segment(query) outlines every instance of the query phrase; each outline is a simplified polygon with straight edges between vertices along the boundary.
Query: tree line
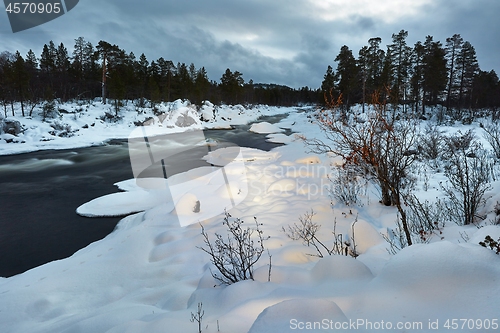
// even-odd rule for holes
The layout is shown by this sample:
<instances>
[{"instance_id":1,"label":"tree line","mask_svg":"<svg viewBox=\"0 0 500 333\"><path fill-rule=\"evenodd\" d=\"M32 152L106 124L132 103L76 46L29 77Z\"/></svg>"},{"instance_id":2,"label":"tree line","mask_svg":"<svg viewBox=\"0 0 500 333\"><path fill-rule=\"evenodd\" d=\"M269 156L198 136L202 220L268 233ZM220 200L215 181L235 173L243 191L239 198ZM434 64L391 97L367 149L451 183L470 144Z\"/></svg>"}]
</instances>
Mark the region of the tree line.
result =
<instances>
[{"instance_id":1,"label":"tree line","mask_svg":"<svg viewBox=\"0 0 500 333\"><path fill-rule=\"evenodd\" d=\"M360 49L356 58L348 46L344 45L334 60L337 64L336 71L329 65L320 89L303 88L295 89L282 85L255 83L251 80L246 83L241 72L227 69L218 81L209 80L205 67L198 68L193 64L178 63L162 58L150 61L143 53L137 58L132 52L128 53L116 45L101 40L96 46L82 37L77 38L71 54L63 43L57 45L52 41L44 45L39 57L31 50L23 57L18 50L14 54L7 51L0 53L0 101L6 115L9 108L15 113L14 103L20 102L22 115L31 115L35 107L46 101L57 99L61 101L102 98L104 104L109 99L116 103L125 100L135 100L142 104L150 103L152 108L157 103L188 98L192 103L199 104L205 99L215 103L244 104L292 105L324 102L324 97L337 98L341 95L345 109L356 103L371 103L373 94L378 93L381 102L402 105L404 111L411 110L424 114L427 106L441 105L454 110L453 115L457 120L471 114L473 110L490 109L495 113L500 103L500 88L499 79L495 71L484 71L480 69L474 47L458 34L446 39L445 45L428 35L424 42L419 41L412 47L405 42L409 32L402 30L392 36L392 42L384 51L380 37L369 38L367 45Z\"/></svg>"},{"instance_id":2,"label":"tree line","mask_svg":"<svg viewBox=\"0 0 500 333\"><path fill-rule=\"evenodd\" d=\"M125 100L136 100L140 103L150 103L152 108L157 103L186 98L196 105L207 99L215 103L240 104L296 105L302 103L317 103L321 95L319 89L313 90L308 87L293 89L287 86L268 84L254 84L252 80L245 82L241 72L228 69L224 72L218 82L209 79L205 67L196 68L194 64L177 63L163 58L149 61L144 53L137 58L132 52L128 53L116 45L101 40L96 46L79 36L76 40L71 54L63 43L57 45L52 41L44 45L39 57L31 50L23 57L18 50L13 54L7 51L0 53L0 100L6 113L10 107L14 115L14 102L20 102L22 115L31 115L35 107L41 103L57 99L61 101L101 98L104 104L111 100L115 103Z\"/></svg>"},{"instance_id":3,"label":"tree line","mask_svg":"<svg viewBox=\"0 0 500 333\"><path fill-rule=\"evenodd\" d=\"M499 79L494 70L484 71L480 69L474 47L468 41L464 41L459 33L447 38L444 45L439 41L434 41L433 36L427 36L424 42L418 41L412 47L407 44L408 31L402 30L398 33L392 35L392 41L385 50L381 47L382 39L378 37L370 38L367 45L360 48L357 59L347 45L343 45L335 59L337 66L336 71L329 65L320 88L324 95L331 99L335 99L341 96L344 106L348 108L353 104L358 103L372 102L372 97L376 92L381 102L403 106L403 111L411 110L425 115L426 106L441 105L452 111L454 118L461 119L479 109L490 109L494 111L500 106L500 88Z\"/></svg>"}]
</instances>

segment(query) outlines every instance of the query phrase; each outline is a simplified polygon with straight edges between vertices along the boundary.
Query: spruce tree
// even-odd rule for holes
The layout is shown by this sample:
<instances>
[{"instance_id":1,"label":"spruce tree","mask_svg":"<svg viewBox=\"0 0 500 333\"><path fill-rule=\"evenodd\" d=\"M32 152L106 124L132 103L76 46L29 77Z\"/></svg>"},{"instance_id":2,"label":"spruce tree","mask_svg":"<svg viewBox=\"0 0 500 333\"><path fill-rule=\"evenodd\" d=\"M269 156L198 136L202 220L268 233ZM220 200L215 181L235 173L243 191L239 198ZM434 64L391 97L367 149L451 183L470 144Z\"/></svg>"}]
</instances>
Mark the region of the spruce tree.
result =
<instances>
[{"instance_id":1,"label":"spruce tree","mask_svg":"<svg viewBox=\"0 0 500 333\"><path fill-rule=\"evenodd\" d=\"M351 104L356 93L357 82L358 78L358 69L356 61L351 51L345 44L341 49L335 60L338 63L335 78L340 94L342 94L343 103L348 109Z\"/></svg>"},{"instance_id":2,"label":"spruce tree","mask_svg":"<svg viewBox=\"0 0 500 333\"><path fill-rule=\"evenodd\" d=\"M322 82L321 86L321 90L324 96L328 96L332 93L333 95L333 90L335 86L335 77L333 69L330 65L328 65L327 70L324 76L324 80Z\"/></svg>"}]
</instances>

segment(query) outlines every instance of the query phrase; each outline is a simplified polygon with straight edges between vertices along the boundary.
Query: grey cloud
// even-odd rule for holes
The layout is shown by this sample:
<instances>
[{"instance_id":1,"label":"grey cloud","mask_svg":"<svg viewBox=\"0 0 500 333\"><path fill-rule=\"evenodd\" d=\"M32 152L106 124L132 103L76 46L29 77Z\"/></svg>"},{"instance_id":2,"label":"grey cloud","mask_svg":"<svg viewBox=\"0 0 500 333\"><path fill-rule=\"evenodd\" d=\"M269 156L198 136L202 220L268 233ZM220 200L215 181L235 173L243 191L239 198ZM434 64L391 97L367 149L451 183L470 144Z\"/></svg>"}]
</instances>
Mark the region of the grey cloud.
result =
<instances>
[{"instance_id":1,"label":"grey cloud","mask_svg":"<svg viewBox=\"0 0 500 333\"><path fill-rule=\"evenodd\" d=\"M76 37L83 36L95 45L100 40L105 40L137 55L144 52L150 61L162 57L177 62L193 63L198 67L204 66L212 80L218 81L226 68L242 72L246 80L284 84L296 87L307 85L314 88L319 87L327 66L337 67L333 60L343 44L348 45L356 56L360 48L372 37L381 36L383 47L391 42L391 35L404 29L409 31L408 43L412 45L418 40L424 40L426 35L433 35L435 40L445 41L446 37L459 33L475 46L482 69L500 71L498 57L500 50L500 40L497 36L500 26L497 16L500 11L500 2L488 0L459 0L455 1L437 0L421 8L421 12L412 17L396 18L390 23L385 23L377 17L352 15L343 20L325 21L318 18L311 10L311 3L307 0L249 0L245 1L225 0L187 0L183 1L167 0L150 0L142 2L127 0L82 1L68 14L43 26L19 34L11 34L7 22L0 22L0 51L7 50L13 52L18 48L24 55L30 47L39 55L42 47L49 39L57 43L63 42L71 51ZM246 40L245 35L255 35L259 38Z\"/></svg>"},{"instance_id":2,"label":"grey cloud","mask_svg":"<svg viewBox=\"0 0 500 333\"><path fill-rule=\"evenodd\" d=\"M352 17L351 16L351 20L354 22L350 24L355 27L361 31L372 31L374 30L376 26L374 18L356 15Z\"/></svg>"}]
</instances>

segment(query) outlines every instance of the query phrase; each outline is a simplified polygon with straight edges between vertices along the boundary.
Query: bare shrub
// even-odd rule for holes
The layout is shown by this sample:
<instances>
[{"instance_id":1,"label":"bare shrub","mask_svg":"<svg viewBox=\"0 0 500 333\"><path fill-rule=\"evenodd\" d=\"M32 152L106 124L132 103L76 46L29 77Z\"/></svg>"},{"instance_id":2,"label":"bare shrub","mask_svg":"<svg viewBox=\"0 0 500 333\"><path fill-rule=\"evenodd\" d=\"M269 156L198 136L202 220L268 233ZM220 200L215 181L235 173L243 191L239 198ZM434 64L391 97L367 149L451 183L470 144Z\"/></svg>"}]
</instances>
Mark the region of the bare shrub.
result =
<instances>
[{"instance_id":1,"label":"bare shrub","mask_svg":"<svg viewBox=\"0 0 500 333\"><path fill-rule=\"evenodd\" d=\"M404 119L398 120L387 115L386 105L380 102L380 97L376 92L372 97L374 110L368 114L367 121L360 123L351 119L339 118L339 114L342 114L340 101L333 102L329 109L322 110L317 117L318 123L326 138L325 142L317 138L304 140L315 154L332 153L341 156L350 164L362 170L367 175L376 180L381 189L382 203L387 206L395 205L400 213L403 227L409 244L411 244L411 236L407 226L406 214L401 205L401 192L408 184L409 180L408 176L410 167L416 159L415 148L417 140L416 119Z\"/></svg>"},{"instance_id":2,"label":"bare shrub","mask_svg":"<svg viewBox=\"0 0 500 333\"><path fill-rule=\"evenodd\" d=\"M201 302L199 302L197 308L197 312L195 313L191 312L191 317L190 321L194 323L197 323L198 327L198 333L202 333L202 320L204 316L205 313L203 309L203 306Z\"/></svg>"},{"instance_id":3,"label":"bare shrub","mask_svg":"<svg viewBox=\"0 0 500 333\"><path fill-rule=\"evenodd\" d=\"M444 205L449 216L453 221L459 225L468 225L474 223L478 217L478 210L486 203L485 192L491 189L490 183L492 176L493 161L487 155L480 143L473 140L472 132L468 131L464 136L460 133L446 138L447 156L445 164L445 174L449 181L445 184L441 184L442 189L448 198Z\"/></svg>"},{"instance_id":4,"label":"bare shrub","mask_svg":"<svg viewBox=\"0 0 500 333\"><path fill-rule=\"evenodd\" d=\"M332 184L332 188L330 192L333 198L337 201L342 203L348 206L352 206L359 203L359 196L362 191L362 185L358 175L356 171L352 168L348 166L340 167L336 168L337 176L333 178L329 178Z\"/></svg>"},{"instance_id":5,"label":"bare shrub","mask_svg":"<svg viewBox=\"0 0 500 333\"><path fill-rule=\"evenodd\" d=\"M381 234L383 238L387 241L390 246L388 250L389 253L394 255L395 254L405 247L409 246L408 239L402 226L401 221L399 215L398 215L395 228L387 228L387 234ZM412 243L417 243L418 238L416 238L414 234L410 234L411 239Z\"/></svg>"},{"instance_id":6,"label":"bare shrub","mask_svg":"<svg viewBox=\"0 0 500 333\"><path fill-rule=\"evenodd\" d=\"M255 266L265 251L264 242L270 237L264 237L261 228L262 224L258 223L256 217L254 217L255 227L253 228L249 227L243 228L244 221L238 218L232 219L229 213L225 212L223 223L226 227L228 232L225 238L221 234L215 233L215 241L211 241L203 226L200 223L206 248L201 247L200 249L209 254L212 262L220 273L212 272L212 276L222 284L229 285L244 280L254 280L253 272ZM269 281L271 272L271 256L268 250L269 260Z\"/></svg>"},{"instance_id":7,"label":"bare shrub","mask_svg":"<svg viewBox=\"0 0 500 333\"><path fill-rule=\"evenodd\" d=\"M337 234L336 229L336 218L334 221L334 225L332 233L333 235L333 241L331 247L326 246L325 243L318 238L317 234L321 226L311 220L316 215L312 209L310 212L306 212L304 215L299 217L299 223L295 223L291 227L289 224L288 229L283 228L283 233L284 231L291 240L301 240L304 245L306 246L315 248L317 254L308 254L322 258L324 257L323 251L328 255L341 255L350 256L355 258L359 255L356 251L356 245L354 235L354 226L357 221L357 216L352 226L353 235L351 239L344 240L343 234Z\"/></svg>"},{"instance_id":8,"label":"bare shrub","mask_svg":"<svg viewBox=\"0 0 500 333\"><path fill-rule=\"evenodd\" d=\"M486 239L478 244L486 248L489 248L494 251L497 255L500 254L500 237L496 242L491 236L488 235L484 238Z\"/></svg>"},{"instance_id":9,"label":"bare shrub","mask_svg":"<svg viewBox=\"0 0 500 333\"><path fill-rule=\"evenodd\" d=\"M442 203L439 199L434 204L426 200L422 203L415 195L408 195L404 197L408 208L407 212L408 216L410 230L413 235L418 235L419 239L419 242L426 242L436 235L441 238L442 233L441 229L445 226L447 217L442 208Z\"/></svg>"},{"instance_id":10,"label":"bare shrub","mask_svg":"<svg viewBox=\"0 0 500 333\"><path fill-rule=\"evenodd\" d=\"M495 216L492 222L493 225L500 225L500 202L497 201L494 207L493 211L495 214Z\"/></svg>"},{"instance_id":11,"label":"bare shrub","mask_svg":"<svg viewBox=\"0 0 500 333\"><path fill-rule=\"evenodd\" d=\"M428 123L424 131L424 133L419 136L418 144L420 149L420 153L421 153L423 157L428 159L433 160L438 158L442 152L443 148L443 131L439 130L438 126L432 125Z\"/></svg>"},{"instance_id":12,"label":"bare shrub","mask_svg":"<svg viewBox=\"0 0 500 333\"><path fill-rule=\"evenodd\" d=\"M483 126L484 136L487 141L492 147L494 153L497 159L500 159L500 124L496 121Z\"/></svg>"},{"instance_id":13,"label":"bare shrub","mask_svg":"<svg viewBox=\"0 0 500 333\"><path fill-rule=\"evenodd\" d=\"M435 204L428 201L421 202L418 198L411 194L405 195L405 202L408 208L407 210L408 228L411 234L412 244L423 243L429 243L433 237L437 236L442 240L442 228L444 227L447 216L443 209L443 204L439 199ZM383 238L389 243L390 247L388 250L390 254L395 254L405 247L409 246L401 222L400 218L398 215L395 228L388 229L386 234L382 234Z\"/></svg>"}]
</instances>

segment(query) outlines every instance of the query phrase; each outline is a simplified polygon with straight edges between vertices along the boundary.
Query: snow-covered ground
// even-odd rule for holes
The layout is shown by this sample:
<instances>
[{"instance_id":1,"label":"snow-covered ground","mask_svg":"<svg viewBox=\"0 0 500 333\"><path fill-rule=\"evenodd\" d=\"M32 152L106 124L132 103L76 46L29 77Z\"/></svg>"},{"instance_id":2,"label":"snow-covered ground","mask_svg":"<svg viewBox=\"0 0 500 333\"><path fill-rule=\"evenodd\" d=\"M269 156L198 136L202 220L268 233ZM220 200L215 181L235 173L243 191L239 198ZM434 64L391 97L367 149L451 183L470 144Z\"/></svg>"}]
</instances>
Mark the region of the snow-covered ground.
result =
<instances>
[{"instance_id":1,"label":"snow-covered ground","mask_svg":"<svg viewBox=\"0 0 500 333\"><path fill-rule=\"evenodd\" d=\"M379 204L379 194L373 185L365 185L358 205L349 207L333 201L329 196L331 164L341 163L339 158L309 154L302 141L280 132L286 128L310 138L322 136L308 113L296 108L255 107L249 110L239 106L220 108L213 120L213 106L208 104L200 111L178 101L165 119L153 117L151 130L182 131L204 127L221 128L254 120L261 115L289 113L288 117L277 124L257 123L250 130L269 134L269 140L287 143L269 152L244 148L238 151L212 148L205 158L214 168L202 168L174 176L169 184L153 179L149 187L130 179L117 183L117 194L96 199L80 207L79 212L85 215L116 215L135 212L121 221L113 233L81 250L69 258L49 263L13 277L0 279L0 332L198 332L198 324L189 320L202 303L202 332L249 332L253 333L343 331L445 332L497 332L500 324L500 256L478 245L488 234L498 240L500 228L484 222L485 227L448 225L427 244L416 244L391 256L382 235L395 225L397 209ZM271 237L264 243L272 257L271 281L268 282L269 263L265 255L258 261L254 281L244 281L222 287L212 276L213 267L207 254L198 248L204 246L200 225L196 223L179 224L186 215L194 222L200 216L207 217L200 221L212 240L216 232L223 235L227 233L222 223L224 207L229 206L229 214L251 224L256 216L264 235ZM103 107L94 104L80 115L64 115L61 121L80 131L70 138L62 138L48 134L53 129L47 124L21 119L27 131L18 138L26 143L6 143L11 137L3 133L0 151L4 154L31 150L96 144L112 137L127 138L135 127L134 121L143 121L147 116L127 112L119 125L95 119ZM333 230L347 238L354 232L359 258L337 255L318 258L314 249L291 239L283 231L312 209L316 213L312 221L321 225L318 235L323 242L331 245ZM415 191L430 199L441 195L438 184L444 176L437 172L417 181ZM196 180L197 196L181 195L176 200L168 186L174 184L185 184ZM492 219L494 202L500 200L499 183L494 182L485 212ZM226 167L235 162L244 163L241 169ZM222 181L216 166L226 170ZM200 113L209 122L199 121Z\"/></svg>"},{"instance_id":2,"label":"snow-covered ground","mask_svg":"<svg viewBox=\"0 0 500 333\"><path fill-rule=\"evenodd\" d=\"M99 145L110 139L128 139L133 129L144 123L152 131L156 130L158 134L183 132L188 130L201 129L230 129L232 125L242 125L255 120L261 116L272 115L289 112L288 108L261 106L250 107L246 108L240 105L232 106L216 106L209 102L205 102L201 107L197 107L186 101L177 100L176 102L156 104L157 111L154 115L151 108L138 108L132 100L122 106L118 114L118 120L110 118L115 116L114 106L110 104L104 105L97 101L56 104L57 114L42 121L42 106L35 107L32 117L21 117L20 105L16 105L16 117L12 117L8 107L7 120L20 123L21 133L17 135L7 133L3 120L6 115L0 113L0 155L14 154L45 149L63 149Z\"/></svg>"}]
</instances>

